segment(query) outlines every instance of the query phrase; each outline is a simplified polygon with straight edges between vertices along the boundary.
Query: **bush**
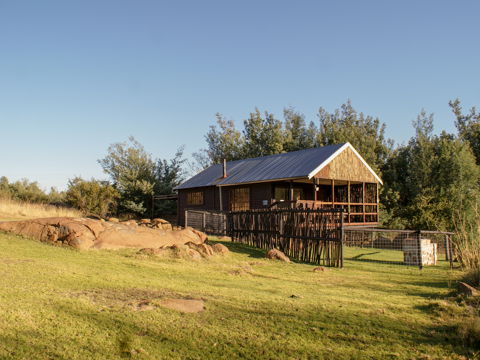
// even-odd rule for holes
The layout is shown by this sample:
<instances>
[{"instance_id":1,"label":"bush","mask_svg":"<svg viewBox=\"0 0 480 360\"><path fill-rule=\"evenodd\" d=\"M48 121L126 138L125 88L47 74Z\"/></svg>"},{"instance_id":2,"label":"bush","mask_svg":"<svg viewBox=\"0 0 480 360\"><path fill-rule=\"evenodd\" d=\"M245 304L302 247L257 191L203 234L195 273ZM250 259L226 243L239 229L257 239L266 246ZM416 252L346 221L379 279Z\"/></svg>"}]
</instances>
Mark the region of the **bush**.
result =
<instances>
[{"instance_id":1,"label":"bush","mask_svg":"<svg viewBox=\"0 0 480 360\"><path fill-rule=\"evenodd\" d=\"M77 177L72 180L69 180L69 185L66 195L66 199L69 204L81 210L85 214L92 214L104 217L111 213L115 210L118 197L118 192L107 182L93 179L89 181L84 180L79 177Z\"/></svg>"}]
</instances>

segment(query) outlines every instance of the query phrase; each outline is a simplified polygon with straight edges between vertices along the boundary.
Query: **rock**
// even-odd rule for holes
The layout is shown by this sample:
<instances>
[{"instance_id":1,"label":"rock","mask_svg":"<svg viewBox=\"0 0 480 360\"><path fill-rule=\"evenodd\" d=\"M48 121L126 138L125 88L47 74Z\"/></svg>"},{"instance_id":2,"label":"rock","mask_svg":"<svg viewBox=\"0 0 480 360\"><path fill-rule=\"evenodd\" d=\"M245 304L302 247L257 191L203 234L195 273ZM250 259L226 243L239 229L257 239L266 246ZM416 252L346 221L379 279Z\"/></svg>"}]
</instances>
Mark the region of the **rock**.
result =
<instances>
[{"instance_id":1,"label":"rock","mask_svg":"<svg viewBox=\"0 0 480 360\"><path fill-rule=\"evenodd\" d=\"M132 248L157 248L175 245L182 245L188 243L203 244L205 237L203 233L189 229L174 231L157 230L146 227L139 227L118 222L103 222L99 220L84 218L45 218L31 220L6 222L0 223L0 230L33 238L40 241L58 245L65 245L80 249L109 249Z\"/></svg>"},{"instance_id":2,"label":"rock","mask_svg":"<svg viewBox=\"0 0 480 360\"><path fill-rule=\"evenodd\" d=\"M184 229L187 230L189 230L198 235L202 241L201 241L202 243L206 241L207 239L207 235L204 233L198 230L194 229L190 227L188 227Z\"/></svg>"},{"instance_id":3,"label":"rock","mask_svg":"<svg viewBox=\"0 0 480 360\"><path fill-rule=\"evenodd\" d=\"M150 223L155 224L168 224L170 223L166 220L160 218L156 218L150 221L152 222Z\"/></svg>"},{"instance_id":4,"label":"rock","mask_svg":"<svg viewBox=\"0 0 480 360\"><path fill-rule=\"evenodd\" d=\"M168 223L166 223L157 225L158 226L160 225L163 230L165 230L169 231L173 230L172 225Z\"/></svg>"},{"instance_id":5,"label":"rock","mask_svg":"<svg viewBox=\"0 0 480 360\"><path fill-rule=\"evenodd\" d=\"M200 260L202 259L202 255L197 251L193 249L189 248L187 251L187 255L194 260Z\"/></svg>"},{"instance_id":6,"label":"rock","mask_svg":"<svg viewBox=\"0 0 480 360\"><path fill-rule=\"evenodd\" d=\"M458 291L462 294L468 297L475 296L479 295L479 290L473 287L468 284L463 282L459 282L458 285Z\"/></svg>"},{"instance_id":7,"label":"rock","mask_svg":"<svg viewBox=\"0 0 480 360\"><path fill-rule=\"evenodd\" d=\"M228 248L224 245L219 243L217 243L211 246L211 247L214 252L214 253L224 255L228 254L230 252Z\"/></svg>"},{"instance_id":8,"label":"rock","mask_svg":"<svg viewBox=\"0 0 480 360\"><path fill-rule=\"evenodd\" d=\"M191 249L195 250L200 253L201 256L204 257L212 256L214 253L212 247L208 245L203 243L199 244L188 242L190 243L186 243L186 247L187 246Z\"/></svg>"},{"instance_id":9,"label":"rock","mask_svg":"<svg viewBox=\"0 0 480 360\"><path fill-rule=\"evenodd\" d=\"M279 260L285 262L290 262L290 260L284 253L277 249L272 249L268 251L266 255L266 258L270 259Z\"/></svg>"},{"instance_id":10,"label":"rock","mask_svg":"<svg viewBox=\"0 0 480 360\"><path fill-rule=\"evenodd\" d=\"M138 224L141 225L148 225L152 222L151 221L150 219L142 219L138 221Z\"/></svg>"},{"instance_id":11,"label":"rock","mask_svg":"<svg viewBox=\"0 0 480 360\"><path fill-rule=\"evenodd\" d=\"M317 267L313 269L313 272L323 272L327 270L323 267L321 266L319 267Z\"/></svg>"},{"instance_id":12,"label":"rock","mask_svg":"<svg viewBox=\"0 0 480 360\"><path fill-rule=\"evenodd\" d=\"M111 217L107 219L107 221L117 223L119 222L119 219L117 218Z\"/></svg>"},{"instance_id":13,"label":"rock","mask_svg":"<svg viewBox=\"0 0 480 360\"><path fill-rule=\"evenodd\" d=\"M124 224L128 226L134 226L134 227L138 226L137 222L134 220L129 220L125 221L119 223Z\"/></svg>"},{"instance_id":14,"label":"rock","mask_svg":"<svg viewBox=\"0 0 480 360\"><path fill-rule=\"evenodd\" d=\"M219 239L219 240L224 241L231 241L231 237L227 236L221 236Z\"/></svg>"}]
</instances>

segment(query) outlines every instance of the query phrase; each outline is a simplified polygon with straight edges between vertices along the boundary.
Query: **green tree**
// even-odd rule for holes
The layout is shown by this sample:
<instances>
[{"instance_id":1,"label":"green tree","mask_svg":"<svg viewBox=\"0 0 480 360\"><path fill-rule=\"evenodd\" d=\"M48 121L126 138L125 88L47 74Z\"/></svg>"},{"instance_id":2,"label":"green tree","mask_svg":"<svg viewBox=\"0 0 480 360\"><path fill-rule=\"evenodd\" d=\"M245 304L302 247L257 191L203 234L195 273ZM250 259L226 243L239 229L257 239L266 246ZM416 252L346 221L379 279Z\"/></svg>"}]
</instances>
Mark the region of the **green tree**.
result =
<instances>
[{"instance_id":1,"label":"green tree","mask_svg":"<svg viewBox=\"0 0 480 360\"><path fill-rule=\"evenodd\" d=\"M283 150L287 152L300 150L315 147L316 143L316 138L318 130L313 122L310 123L308 128L307 128L304 115L296 111L292 107L284 109L284 139Z\"/></svg>"},{"instance_id":2,"label":"green tree","mask_svg":"<svg viewBox=\"0 0 480 360\"><path fill-rule=\"evenodd\" d=\"M320 123L320 127L318 137L318 144L322 146L336 144L346 142L350 142L353 146L372 167L377 173L381 174L381 169L387 160L393 145L392 141L385 138L385 124L380 122L380 120L371 116L366 116L362 113L358 113L352 106L349 100L338 109L331 113L322 108L319 109L318 115Z\"/></svg>"},{"instance_id":3,"label":"green tree","mask_svg":"<svg viewBox=\"0 0 480 360\"><path fill-rule=\"evenodd\" d=\"M470 145L476 158L477 164L480 164L480 114L475 107L472 107L467 114L464 114L462 109L460 99L456 99L449 102L449 105L456 118L455 124L460 138L468 142Z\"/></svg>"},{"instance_id":4,"label":"green tree","mask_svg":"<svg viewBox=\"0 0 480 360\"><path fill-rule=\"evenodd\" d=\"M169 160L163 159L157 161L155 177L156 175L156 180L154 189L156 195L168 195L174 193L174 188L182 183L185 177L184 165L186 160L183 156L184 150L183 146L176 150L175 157ZM176 213L176 200L164 200L155 204L155 215L172 214Z\"/></svg>"},{"instance_id":5,"label":"green tree","mask_svg":"<svg viewBox=\"0 0 480 360\"><path fill-rule=\"evenodd\" d=\"M243 132L245 140L244 150L242 154L244 158L256 157L277 154L284 151L284 138L282 122L275 118L273 114L266 112L263 118L258 108L255 112L251 113L248 119L244 120L244 128Z\"/></svg>"},{"instance_id":6,"label":"green tree","mask_svg":"<svg viewBox=\"0 0 480 360\"><path fill-rule=\"evenodd\" d=\"M80 210L85 214L90 214L105 217L110 214L115 210L117 200L119 195L115 188L107 182L93 179L88 181L78 177L73 178L75 179L69 180L68 189L66 192L66 199L68 204Z\"/></svg>"},{"instance_id":7,"label":"green tree","mask_svg":"<svg viewBox=\"0 0 480 360\"><path fill-rule=\"evenodd\" d=\"M453 230L461 208L462 221L468 218L475 222L475 210L479 195L478 180L480 173L479 168L476 164L475 157L468 143L444 132L437 136L433 135L433 114L428 115L423 110L414 122L415 134L408 144L397 149L384 167L384 179L385 183L382 202L387 210L387 218L391 221L400 218L405 226L416 229L445 230Z\"/></svg>"},{"instance_id":8,"label":"green tree","mask_svg":"<svg viewBox=\"0 0 480 360\"><path fill-rule=\"evenodd\" d=\"M156 178L156 165L151 155L147 153L142 145L131 136L127 142L116 143L109 146L107 156L99 161L105 173L109 175L115 188L120 193L119 206L119 211L134 214L132 215L141 216L147 214L151 208L151 198L154 193Z\"/></svg>"},{"instance_id":9,"label":"green tree","mask_svg":"<svg viewBox=\"0 0 480 360\"><path fill-rule=\"evenodd\" d=\"M194 154L194 157L202 170L212 164L220 163L225 159L229 161L240 159L242 158L242 151L244 140L240 131L236 130L234 122L232 120L228 120L218 112L216 115L216 124L210 126L209 130L205 136L207 147Z\"/></svg>"}]
</instances>

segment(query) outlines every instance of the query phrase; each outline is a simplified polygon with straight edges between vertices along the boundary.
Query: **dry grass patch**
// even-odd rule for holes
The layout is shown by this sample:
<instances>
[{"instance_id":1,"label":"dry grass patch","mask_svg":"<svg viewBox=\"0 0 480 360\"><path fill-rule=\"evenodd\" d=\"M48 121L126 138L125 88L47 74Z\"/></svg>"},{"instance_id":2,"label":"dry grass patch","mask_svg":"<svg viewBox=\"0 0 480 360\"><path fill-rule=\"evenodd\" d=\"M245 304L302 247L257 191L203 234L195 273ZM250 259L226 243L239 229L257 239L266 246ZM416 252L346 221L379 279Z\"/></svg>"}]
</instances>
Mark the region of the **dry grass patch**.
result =
<instances>
[{"instance_id":1,"label":"dry grass patch","mask_svg":"<svg viewBox=\"0 0 480 360\"><path fill-rule=\"evenodd\" d=\"M75 209L68 208L44 204L17 201L9 199L0 199L0 220L22 220L38 218L55 217L80 217L82 216L81 212Z\"/></svg>"}]
</instances>

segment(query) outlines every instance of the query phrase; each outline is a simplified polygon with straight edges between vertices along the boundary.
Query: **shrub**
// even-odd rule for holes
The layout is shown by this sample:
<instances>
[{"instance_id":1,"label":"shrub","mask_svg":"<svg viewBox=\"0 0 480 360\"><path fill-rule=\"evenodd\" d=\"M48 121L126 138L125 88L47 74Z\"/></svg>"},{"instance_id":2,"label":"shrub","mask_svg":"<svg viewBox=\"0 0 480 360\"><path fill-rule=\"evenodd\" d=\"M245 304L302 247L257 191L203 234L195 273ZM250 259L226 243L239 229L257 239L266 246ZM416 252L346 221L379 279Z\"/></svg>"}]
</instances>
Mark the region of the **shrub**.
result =
<instances>
[{"instance_id":1,"label":"shrub","mask_svg":"<svg viewBox=\"0 0 480 360\"><path fill-rule=\"evenodd\" d=\"M116 206L116 202L118 198L118 192L107 182L93 179L89 181L84 180L79 177L77 177L72 180L69 180L69 185L66 195L66 199L69 204L79 209L86 214L94 214L104 218L108 214L113 212Z\"/></svg>"}]
</instances>

